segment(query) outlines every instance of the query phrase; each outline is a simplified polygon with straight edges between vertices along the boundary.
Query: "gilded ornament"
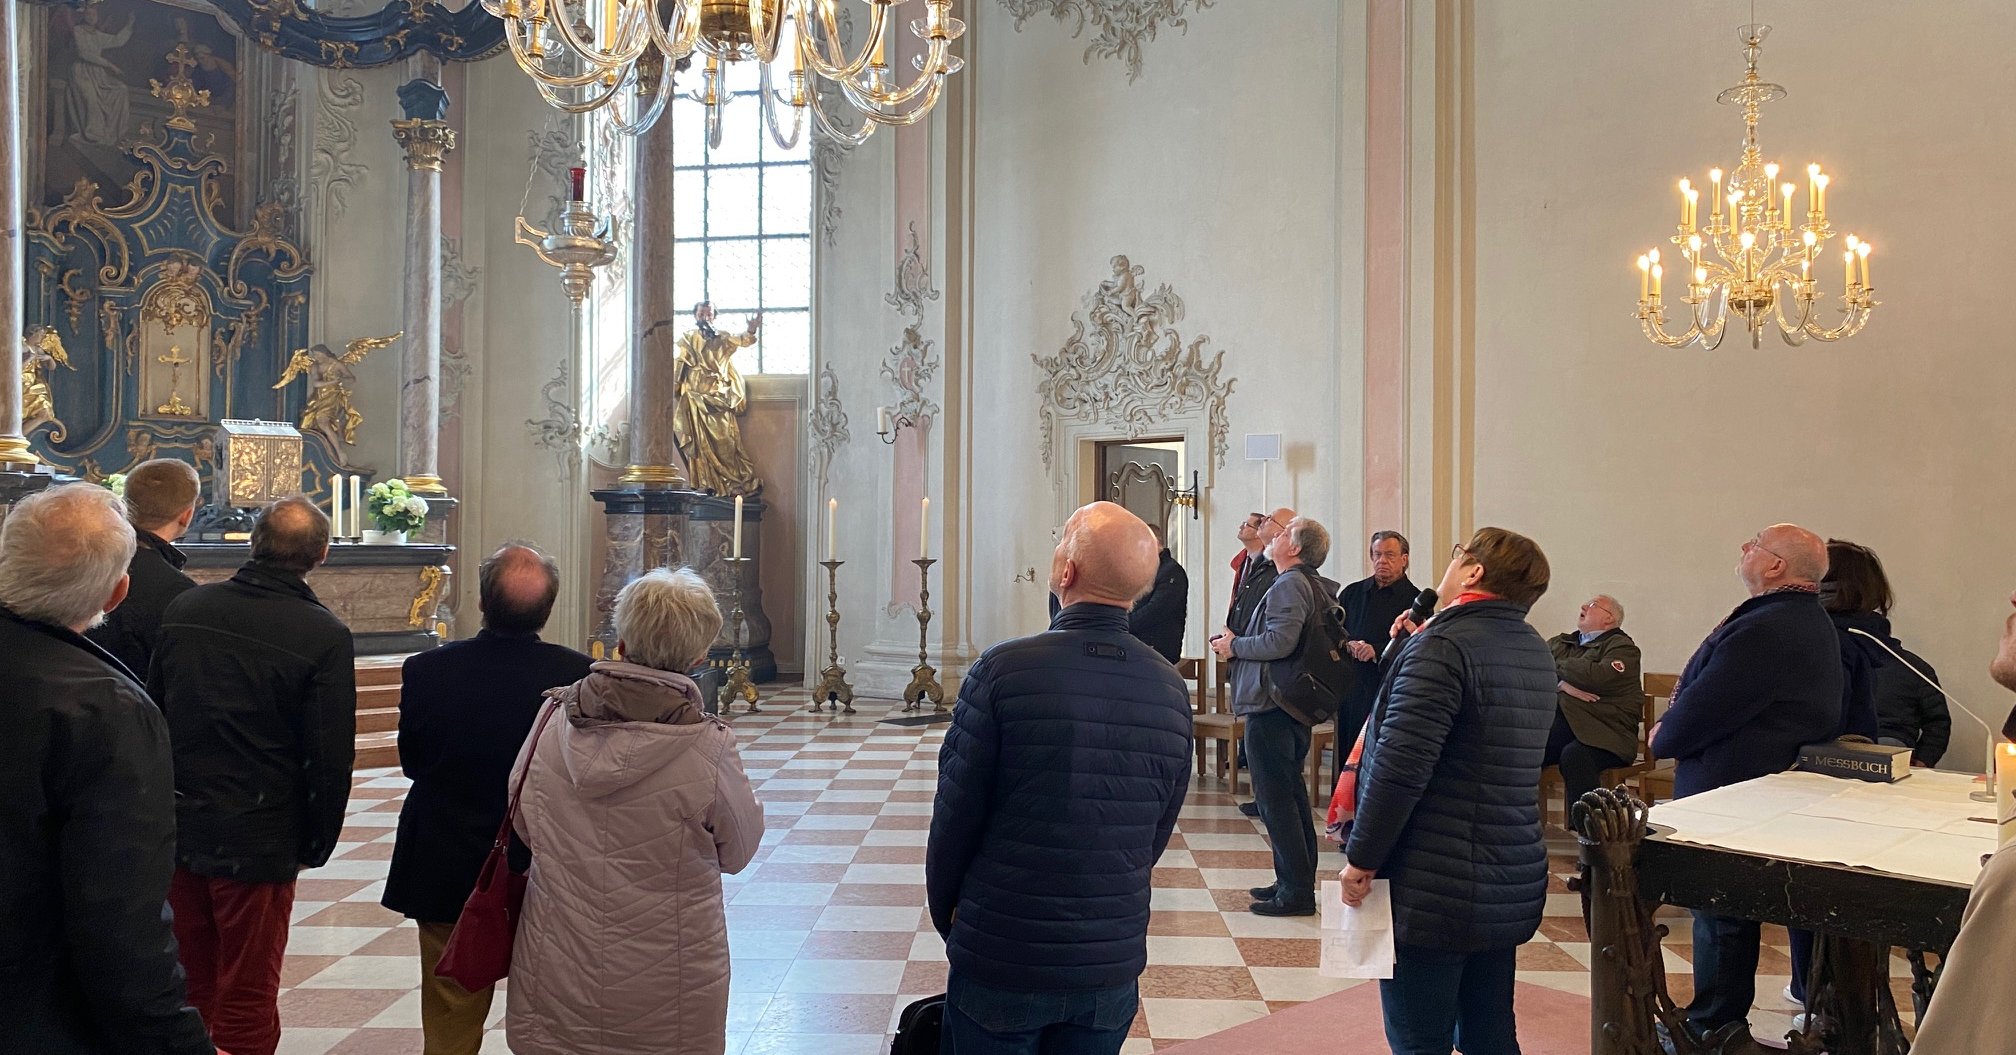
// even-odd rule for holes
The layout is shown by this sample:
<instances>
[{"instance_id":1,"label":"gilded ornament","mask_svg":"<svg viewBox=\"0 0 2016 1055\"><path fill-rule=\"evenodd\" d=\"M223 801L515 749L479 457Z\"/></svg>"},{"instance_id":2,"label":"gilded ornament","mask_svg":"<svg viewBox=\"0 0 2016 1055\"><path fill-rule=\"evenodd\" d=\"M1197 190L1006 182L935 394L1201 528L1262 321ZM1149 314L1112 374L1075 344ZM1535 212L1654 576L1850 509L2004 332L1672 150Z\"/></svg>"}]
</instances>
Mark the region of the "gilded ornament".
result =
<instances>
[{"instance_id":1,"label":"gilded ornament","mask_svg":"<svg viewBox=\"0 0 2016 1055\"><path fill-rule=\"evenodd\" d=\"M174 111L165 123L168 128L194 133L197 125L188 117L189 110L208 107L210 103L210 91L195 88L188 74L200 62L186 44L178 43L168 55L166 61L177 68L166 84L151 78L149 82L153 97L167 101Z\"/></svg>"},{"instance_id":2,"label":"gilded ornament","mask_svg":"<svg viewBox=\"0 0 2016 1055\"><path fill-rule=\"evenodd\" d=\"M22 353L21 381L22 389L22 432L24 436L46 422L54 425L48 439L59 442L67 436L66 426L55 416L51 383L55 367L75 370L54 328L38 326L30 329L25 338Z\"/></svg>"},{"instance_id":3,"label":"gilded ornament","mask_svg":"<svg viewBox=\"0 0 2016 1055\"><path fill-rule=\"evenodd\" d=\"M441 171L445 155L455 147L457 137L446 121L422 118L405 118L391 121L395 138L406 152L409 168L418 171Z\"/></svg>"},{"instance_id":4,"label":"gilded ornament","mask_svg":"<svg viewBox=\"0 0 2016 1055\"><path fill-rule=\"evenodd\" d=\"M345 352L338 356L323 343L295 351L274 389L284 388L305 375L310 376L310 394L299 425L301 431L322 434L333 450L342 445L354 445L363 417L352 405L352 385L355 381L353 368L372 352L390 345L404 336L402 331L389 336L360 338L347 343Z\"/></svg>"},{"instance_id":5,"label":"gilded ornament","mask_svg":"<svg viewBox=\"0 0 2016 1055\"><path fill-rule=\"evenodd\" d=\"M409 607L408 625L416 629L424 629L432 622L447 575L447 568L440 566L424 566L419 569L420 587Z\"/></svg>"},{"instance_id":6,"label":"gilded ornament","mask_svg":"<svg viewBox=\"0 0 2016 1055\"><path fill-rule=\"evenodd\" d=\"M180 345L171 345L168 355L156 356L156 361L171 368L170 397L168 401L156 407L156 413L164 416L185 417L194 416L194 409L183 401L179 388L181 377L181 367L194 361L184 355Z\"/></svg>"},{"instance_id":7,"label":"gilded ornament","mask_svg":"<svg viewBox=\"0 0 2016 1055\"><path fill-rule=\"evenodd\" d=\"M747 495L760 491L761 483L743 446L739 418L747 409L747 385L732 360L736 350L756 344L761 315L752 316L743 335L726 334L712 328L715 314L712 304L704 301L694 307L695 328L679 340L673 416L674 439L684 457L692 487L722 495Z\"/></svg>"}]
</instances>

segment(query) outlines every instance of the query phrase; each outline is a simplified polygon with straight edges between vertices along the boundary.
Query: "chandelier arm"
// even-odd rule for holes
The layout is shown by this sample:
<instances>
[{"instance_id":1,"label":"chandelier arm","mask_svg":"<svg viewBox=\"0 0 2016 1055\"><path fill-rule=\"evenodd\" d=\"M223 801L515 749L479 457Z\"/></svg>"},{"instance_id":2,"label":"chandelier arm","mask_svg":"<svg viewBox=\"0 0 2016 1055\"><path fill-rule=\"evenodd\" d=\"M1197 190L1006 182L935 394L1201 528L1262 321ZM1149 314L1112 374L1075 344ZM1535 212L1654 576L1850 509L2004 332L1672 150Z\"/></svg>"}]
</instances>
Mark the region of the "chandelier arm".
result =
<instances>
[{"instance_id":1,"label":"chandelier arm","mask_svg":"<svg viewBox=\"0 0 2016 1055\"><path fill-rule=\"evenodd\" d=\"M618 42L626 43L626 47L606 52L594 43L592 30L585 41L574 29L574 19L567 17L568 0L550 0L554 14L553 24L561 38L581 61L594 68L597 76L636 61L650 41L645 34L632 32L636 38L634 42L626 41L618 33ZM588 0L577 0L584 5Z\"/></svg>"},{"instance_id":2,"label":"chandelier arm","mask_svg":"<svg viewBox=\"0 0 2016 1055\"><path fill-rule=\"evenodd\" d=\"M651 41L665 58L665 64L669 67L693 53L699 35L700 23L697 8L685 0L671 0L672 8L670 17L665 24L654 17L646 17L645 21Z\"/></svg>"},{"instance_id":3,"label":"chandelier arm","mask_svg":"<svg viewBox=\"0 0 2016 1055\"><path fill-rule=\"evenodd\" d=\"M934 107L942 89L942 74L936 74L925 86L926 90L923 99L907 110L893 111L889 108L899 104L862 95L851 85L845 82L840 83L843 93L854 107L862 112L873 122L887 125L904 126L915 124Z\"/></svg>"},{"instance_id":4,"label":"chandelier arm","mask_svg":"<svg viewBox=\"0 0 2016 1055\"><path fill-rule=\"evenodd\" d=\"M707 142L710 149L718 149L722 144L725 131L723 113L728 98L726 93L718 93L713 102L704 107L706 115Z\"/></svg>"},{"instance_id":5,"label":"chandelier arm","mask_svg":"<svg viewBox=\"0 0 2016 1055\"><path fill-rule=\"evenodd\" d=\"M672 94L672 63L665 63L662 67L657 88L652 94L652 102L639 114L634 122L624 122L619 113L612 116L617 132L626 135L638 135L653 126L665 110ZM633 66L631 73L625 80L625 84L634 84L638 78Z\"/></svg>"},{"instance_id":6,"label":"chandelier arm","mask_svg":"<svg viewBox=\"0 0 2016 1055\"><path fill-rule=\"evenodd\" d=\"M1846 317L1841 326L1833 329L1822 328L1816 323L1809 324L1805 332L1812 337L1825 342L1832 342L1858 334L1866 323L1874 303L1856 299L1846 310Z\"/></svg>"},{"instance_id":7,"label":"chandelier arm","mask_svg":"<svg viewBox=\"0 0 2016 1055\"><path fill-rule=\"evenodd\" d=\"M946 54L951 42L945 39L935 39L930 42L930 48L923 72L919 73L916 80L898 90L878 92L850 78L840 82L856 105L868 109L854 98L857 93L873 102L878 108L895 108L905 106L942 82Z\"/></svg>"},{"instance_id":8,"label":"chandelier arm","mask_svg":"<svg viewBox=\"0 0 2016 1055\"><path fill-rule=\"evenodd\" d=\"M771 66L767 62L759 68L759 98L764 121L774 142L780 149L789 150L796 148L804 129L804 107L778 96L772 86ZM793 121L788 139L783 135L776 111L779 105L789 107L793 110Z\"/></svg>"},{"instance_id":9,"label":"chandelier arm","mask_svg":"<svg viewBox=\"0 0 2016 1055\"><path fill-rule=\"evenodd\" d=\"M619 78L617 83L600 89L585 101L570 101L558 94L556 90L535 81L535 87L543 99L551 106L564 112L577 115L591 112L608 104L615 96L625 82Z\"/></svg>"},{"instance_id":10,"label":"chandelier arm","mask_svg":"<svg viewBox=\"0 0 2016 1055\"><path fill-rule=\"evenodd\" d=\"M555 74L545 70L542 62L535 63L528 55L523 28L513 21L506 20L505 24L507 44L515 62L537 85L553 88L577 88L587 86L603 79L609 69L593 69L586 73L578 75Z\"/></svg>"},{"instance_id":11,"label":"chandelier arm","mask_svg":"<svg viewBox=\"0 0 2016 1055\"><path fill-rule=\"evenodd\" d=\"M1697 323L1682 334L1671 334L1666 331L1663 324L1663 308L1653 306L1649 301L1641 301L1637 316L1641 323L1641 327L1648 339L1667 347L1681 347L1695 340L1700 335L1700 329Z\"/></svg>"},{"instance_id":12,"label":"chandelier arm","mask_svg":"<svg viewBox=\"0 0 2016 1055\"><path fill-rule=\"evenodd\" d=\"M874 44L883 34L889 3L872 3L867 39L859 55L851 61L840 64L828 62L816 47L800 49L805 53L807 69L828 80L844 83L859 74L868 67L874 52ZM830 39L830 46L834 47L836 56L844 57L844 46L836 32ZM798 24L802 35L806 25L802 5L798 10Z\"/></svg>"},{"instance_id":13,"label":"chandelier arm","mask_svg":"<svg viewBox=\"0 0 2016 1055\"><path fill-rule=\"evenodd\" d=\"M858 146L867 141L878 127L878 123L872 120L864 120L859 129L849 129L832 119L826 112L817 92L808 92L808 106L814 116L817 127L835 141L852 147Z\"/></svg>"}]
</instances>

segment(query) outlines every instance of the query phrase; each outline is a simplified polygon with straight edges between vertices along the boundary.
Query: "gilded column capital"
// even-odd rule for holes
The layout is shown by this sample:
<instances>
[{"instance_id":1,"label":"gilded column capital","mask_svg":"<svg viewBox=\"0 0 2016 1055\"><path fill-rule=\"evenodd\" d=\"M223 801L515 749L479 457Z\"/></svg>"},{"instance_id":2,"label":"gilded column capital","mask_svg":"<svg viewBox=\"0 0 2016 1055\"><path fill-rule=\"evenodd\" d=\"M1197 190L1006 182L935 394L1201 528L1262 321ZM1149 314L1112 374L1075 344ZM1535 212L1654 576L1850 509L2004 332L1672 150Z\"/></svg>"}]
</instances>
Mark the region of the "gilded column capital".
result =
<instances>
[{"instance_id":1,"label":"gilded column capital","mask_svg":"<svg viewBox=\"0 0 2016 1055\"><path fill-rule=\"evenodd\" d=\"M406 118L391 120L395 138L405 151L409 168L416 171L441 172L445 155L456 146L456 135L446 121L422 118Z\"/></svg>"}]
</instances>

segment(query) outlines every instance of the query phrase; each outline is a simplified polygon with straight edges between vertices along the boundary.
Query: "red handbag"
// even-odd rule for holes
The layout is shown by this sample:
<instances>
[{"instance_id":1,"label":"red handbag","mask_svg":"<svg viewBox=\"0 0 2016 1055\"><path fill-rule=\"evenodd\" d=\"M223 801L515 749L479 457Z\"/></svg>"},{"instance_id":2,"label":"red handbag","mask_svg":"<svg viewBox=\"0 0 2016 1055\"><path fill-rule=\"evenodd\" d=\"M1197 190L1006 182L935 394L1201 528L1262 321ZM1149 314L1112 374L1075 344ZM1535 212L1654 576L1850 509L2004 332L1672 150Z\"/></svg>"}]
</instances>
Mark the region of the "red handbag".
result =
<instances>
[{"instance_id":1,"label":"red handbag","mask_svg":"<svg viewBox=\"0 0 2016 1055\"><path fill-rule=\"evenodd\" d=\"M489 987L508 975L517 927L526 892L527 876L509 868L508 846L522 790L548 718L559 705L552 702L542 714L527 751L526 764L512 792L502 824L470 894L435 967L435 975L452 980L472 993Z\"/></svg>"}]
</instances>

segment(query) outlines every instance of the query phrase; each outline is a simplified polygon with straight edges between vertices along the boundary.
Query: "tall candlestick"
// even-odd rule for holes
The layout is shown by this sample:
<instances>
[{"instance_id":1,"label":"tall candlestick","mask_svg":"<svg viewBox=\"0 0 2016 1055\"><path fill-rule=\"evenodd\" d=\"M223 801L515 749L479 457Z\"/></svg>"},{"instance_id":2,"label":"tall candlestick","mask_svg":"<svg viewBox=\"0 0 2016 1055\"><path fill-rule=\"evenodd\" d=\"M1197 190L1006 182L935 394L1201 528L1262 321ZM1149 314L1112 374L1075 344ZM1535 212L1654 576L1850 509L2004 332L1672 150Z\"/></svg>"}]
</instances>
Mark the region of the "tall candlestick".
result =
<instances>
[{"instance_id":1,"label":"tall candlestick","mask_svg":"<svg viewBox=\"0 0 2016 1055\"><path fill-rule=\"evenodd\" d=\"M349 504L351 511L351 537L361 536L365 510L361 498L362 488L360 474L352 474L349 478Z\"/></svg>"},{"instance_id":2,"label":"tall candlestick","mask_svg":"<svg viewBox=\"0 0 2016 1055\"><path fill-rule=\"evenodd\" d=\"M739 560L742 556L742 536L744 497L738 494L734 500L734 514L732 544L732 557Z\"/></svg>"},{"instance_id":3,"label":"tall candlestick","mask_svg":"<svg viewBox=\"0 0 2016 1055\"><path fill-rule=\"evenodd\" d=\"M922 499L920 510L919 541L918 555L920 560L928 556L929 521L930 499L926 497Z\"/></svg>"},{"instance_id":4,"label":"tall candlestick","mask_svg":"<svg viewBox=\"0 0 2016 1055\"><path fill-rule=\"evenodd\" d=\"M331 476L330 501L331 534L333 538L343 538L343 503L342 474L336 474Z\"/></svg>"},{"instance_id":5,"label":"tall candlestick","mask_svg":"<svg viewBox=\"0 0 2016 1055\"><path fill-rule=\"evenodd\" d=\"M829 498L828 509L827 554L827 561L837 560L837 498Z\"/></svg>"}]
</instances>

